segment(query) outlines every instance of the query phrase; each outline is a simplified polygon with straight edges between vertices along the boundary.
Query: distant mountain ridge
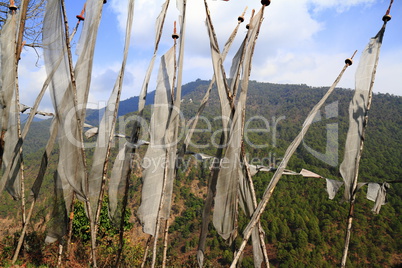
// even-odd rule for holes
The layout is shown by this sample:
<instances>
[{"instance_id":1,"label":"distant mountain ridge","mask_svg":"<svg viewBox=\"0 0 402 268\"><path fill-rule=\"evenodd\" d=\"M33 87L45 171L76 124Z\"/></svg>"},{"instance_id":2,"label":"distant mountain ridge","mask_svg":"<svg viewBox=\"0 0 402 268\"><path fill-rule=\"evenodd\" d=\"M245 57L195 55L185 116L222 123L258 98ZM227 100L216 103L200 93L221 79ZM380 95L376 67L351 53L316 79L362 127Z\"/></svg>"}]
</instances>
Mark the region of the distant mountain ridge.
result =
<instances>
[{"instance_id":1,"label":"distant mountain ridge","mask_svg":"<svg viewBox=\"0 0 402 268\"><path fill-rule=\"evenodd\" d=\"M255 81L250 81L249 86L249 92L247 100L247 112L248 116L261 115L278 117L285 116L295 124L287 135L290 137L297 135L297 130L301 123L296 123L303 121L311 108L315 105L326 91L329 87L311 87L304 84L283 84L263 83ZM374 94L373 99L373 104L370 112L369 127L368 129L370 133L372 127L376 128L378 124L382 125L392 117L401 127L402 123L402 97L388 94ZM182 97L184 104L182 107L185 115L190 117L194 116L210 82L205 80L198 79L182 86ZM343 128L347 128L347 116L349 103L353 94L353 90L338 88L330 97L327 103L338 102L339 119ZM35 148L45 145L46 137L48 137L48 129L52 120L48 119L41 122L34 122L32 127L36 137L34 138L28 136L26 142L30 148L29 144L33 139L35 142ZM118 116L123 116L131 113L135 113L138 109L139 96L135 96L121 101L119 105ZM87 109L86 123L97 127L103 114L103 109ZM212 115L208 107L214 107L215 111L219 106L219 98L215 87L213 88L210 98L204 112L205 116ZM155 91L148 92L146 100L146 105L153 104ZM38 141L38 135L45 130L43 134L44 138L42 142ZM372 126L372 122L376 122L377 125ZM217 117L216 110L213 114Z\"/></svg>"},{"instance_id":2,"label":"distant mountain ridge","mask_svg":"<svg viewBox=\"0 0 402 268\"><path fill-rule=\"evenodd\" d=\"M118 113L118 116L122 116L130 113L138 111L139 96L135 96L129 98L125 100L120 101ZM98 125L100 120L102 117L104 109L88 109L87 111L86 122L92 125ZM190 94L195 90L196 90L199 85L209 85L210 81L208 81L197 79L196 81L183 85L182 90L182 97L186 97L186 95ZM145 104L149 105L154 103L155 90L148 92Z\"/></svg>"}]
</instances>

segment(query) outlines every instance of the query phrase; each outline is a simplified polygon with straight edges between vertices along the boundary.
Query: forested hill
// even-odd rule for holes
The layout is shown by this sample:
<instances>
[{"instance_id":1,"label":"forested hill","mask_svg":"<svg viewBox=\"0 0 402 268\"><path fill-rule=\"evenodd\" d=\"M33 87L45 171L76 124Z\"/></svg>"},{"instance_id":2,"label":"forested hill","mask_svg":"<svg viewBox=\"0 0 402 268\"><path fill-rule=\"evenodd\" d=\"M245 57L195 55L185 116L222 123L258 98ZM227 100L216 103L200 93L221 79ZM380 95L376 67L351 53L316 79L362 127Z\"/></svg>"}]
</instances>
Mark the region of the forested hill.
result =
<instances>
[{"instance_id":1,"label":"forested hill","mask_svg":"<svg viewBox=\"0 0 402 268\"><path fill-rule=\"evenodd\" d=\"M249 118L258 116L264 118L270 125L270 131L266 133L258 133L261 138L270 139L268 151L274 148L279 152L286 150L287 146L299 132L303 122L314 105L318 102L328 89L327 87L316 88L305 85L290 85L263 83L251 81L246 110L246 116ZM369 120L365 140L365 145L361 168L361 178L392 180L402 179L402 97L386 94L374 94L371 109L369 113ZM348 106L355 91L347 89L336 89L321 110L320 116L312 126L309 131L304 144L325 154L325 147L327 139L326 132L328 127L338 128L338 162L342 162L344 145L349 122ZM185 96L185 100L194 99L200 99L203 94L208 83L204 81L197 81L191 84L197 89ZM302 154L305 164L316 165L318 169L322 164L304 150L305 146L301 145L297 153ZM215 94L211 96L209 104L211 108L206 108L206 115L215 109L215 117L219 104L219 99L215 90ZM266 155L266 150L255 150L249 147L249 151L252 156ZM198 106L198 102L194 102L194 105L184 106L193 109L189 115L193 113ZM257 119L250 123L250 129L253 124L262 125L262 120ZM274 129L274 119L278 121L276 129ZM272 135L276 130L276 138ZM256 142L256 144L264 144L264 142ZM276 139L276 144L271 144ZM253 136L256 140L259 137Z\"/></svg>"},{"instance_id":2,"label":"forested hill","mask_svg":"<svg viewBox=\"0 0 402 268\"><path fill-rule=\"evenodd\" d=\"M282 176L260 221L265 231L268 254L273 267L338 267L341 259L349 204L342 201L343 186L333 201L328 199L325 180L305 178L298 176ZM305 85L285 85L250 81L246 112L246 130L245 147L249 161L253 164L275 165L280 161L287 147L299 132L308 113L327 91L327 87L318 88ZM347 267L402 267L402 183L393 183L387 193L388 203L382 207L379 216L371 212L374 203L366 199L367 186L363 186L357 196L351 242ZM344 147L348 125L348 107L354 91L348 89L336 89L325 104L287 167L297 172L304 168L331 179L342 180L339 174L339 166L343 159ZM378 182L402 180L402 97L385 94L374 94L360 167L359 181ZM209 166L193 160L185 162L187 166L181 167L174 185L174 194L169 233L168 267L196 267L196 253L204 200L206 196L208 179L210 175ZM193 137L189 150L214 155L219 137L218 133L221 123L219 101L216 89L214 89ZM54 264L57 248L45 247L39 238L43 238L45 220L50 210L52 186L52 174L57 158L57 147L53 154L44 186L31 230L31 240L43 246L37 264ZM135 221L135 214L139 206L141 194L141 171L136 171L130 190L130 207L134 224L128 232L124 257L128 267L136 267L144 252L146 236L141 235L139 222ZM228 267L233 257L232 250L240 244L241 238L237 238L233 247L228 246L217 234L211 224L207 240L206 267ZM34 179L43 149L37 149L45 145L47 132L45 121L31 131L34 136L24 144L30 152L35 145L36 153L25 154L26 178L28 185ZM195 114L210 82L198 80L183 86L182 110L184 127ZM75 257L70 259L70 267L84 267L89 253L89 243L82 217L74 234ZM99 243L99 263L104 266L112 265L117 248L117 236L115 232L105 231ZM16 218L18 202L14 202L4 192L0 205L0 217ZM253 178L258 198L262 195L273 173L259 173ZM135 111L129 107L137 107L138 98L132 98L121 102L119 114L129 116ZM242 260L242 267L253 267L252 250L249 244ZM0 250L5 259L14 240L4 238ZM248 221L241 213L238 224L240 235ZM149 120L150 109L146 109L145 116ZM87 154L90 160L93 150L88 150ZM83 215L82 206L80 211L76 211L76 215Z\"/></svg>"},{"instance_id":3,"label":"forested hill","mask_svg":"<svg viewBox=\"0 0 402 268\"><path fill-rule=\"evenodd\" d=\"M341 202L342 193L338 193L334 200L329 200L325 188L325 180L284 176L278 185L262 219L262 223L272 248L270 252L272 263L284 267L334 267L339 265L342 254L346 221L349 205ZM278 164L287 147L299 132L307 115L328 89L327 87L317 88L304 85L287 85L255 82L251 80L246 111L246 150L249 155L249 161L255 164ZM356 204L356 218L354 224L348 264L352 267L391 267L397 264L402 264L402 183L393 183L388 192L388 204L383 207L379 215L375 215L370 211L374 204L365 198L367 188L363 187L359 192ZM339 166L343 159L344 147L349 121L348 107L354 92L348 89L336 89L324 106L288 165L289 169L299 171L303 168L310 170L328 178L342 180L339 174ZM359 181L377 182L402 180L402 97L385 94L374 94L369 119L360 169ZM193 85L195 90L185 96L183 106L186 117L193 116L209 82L198 80L188 85ZM211 97L205 113L206 118L214 118L219 115L219 99L215 90ZM268 184L271 174L258 174L253 178L257 192L257 196L261 196ZM202 131L193 137L193 143L204 144L211 140L211 135ZM211 241L211 255L219 248ZM179 230L184 231L192 226L187 224L185 228L174 224ZM213 154L216 150L207 148L199 150ZM244 219L239 222L240 230L247 223ZM325 155L331 155L330 160L322 161ZM218 119L213 127L219 127L220 122ZM231 255L227 254L227 264L231 259ZM208 128L201 123L199 129ZM189 219L183 219L180 223L187 223ZM264 129L268 131L254 131L254 129ZM245 263L251 260L246 258Z\"/></svg>"}]
</instances>

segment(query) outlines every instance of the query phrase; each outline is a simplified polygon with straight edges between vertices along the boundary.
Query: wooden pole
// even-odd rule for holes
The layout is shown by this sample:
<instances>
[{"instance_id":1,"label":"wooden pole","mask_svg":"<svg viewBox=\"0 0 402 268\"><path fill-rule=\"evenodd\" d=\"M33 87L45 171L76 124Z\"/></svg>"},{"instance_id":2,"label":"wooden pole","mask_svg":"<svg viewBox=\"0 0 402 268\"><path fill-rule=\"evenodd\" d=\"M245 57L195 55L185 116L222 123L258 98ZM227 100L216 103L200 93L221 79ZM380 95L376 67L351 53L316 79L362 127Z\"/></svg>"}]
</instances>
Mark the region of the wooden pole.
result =
<instances>
[{"instance_id":1,"label":"wooden pole","mask_svg":"<svg viewBox=\"0 0 402 268\"><path fill-rule=\"evenodd\" d=\"M226 143L226 132L222 132L219 143L219 146L216 152L215 157L218 161L214 162L212 168L210 179L208 183L207 195L204 206L202 216L202 221L197 252L197 259L199 267L202 267L204 262L204 255L206 247L206 240L208 233L208 227L211 220L211 213L213 201L214 197L216 193L216 187L220 169L220 160L223 155L224 144ZM234 113L234 107L232 95L228 86L225 82L226 96L230 105L231 109L231 113L230 117L233 117ZM204 0L204 4L206 12L206 17L208 21L209 19L211 26L212 24L211 19L209 13L208 3ZM214 75L215 80L217 75ZM241 23L239 20L238 25Z\"/></svg>"},{"instance_id":2,"label":"wooden pole","mask_svg":"<svg viewBox=\"0 0 402 268\"><path fill-rule=\"evenodd\" d=\"M26 220L26 224L23 225L22 233L19 238L16 250L13 257L12 261L12 265L14 265L18 258L19 253L23 243L27 229L28 224L32 215L32 213L34 206L36 202L36 199L34 198L31 204Z\"/></svg>"},{"instance_id":3,"label":"wooden pole","mask_svg":"<svg viewBox=\"0 0 402 268\"><path fill-rule=\"evenodd\" d=\"M345 241L343 253L341 263L341 267L345 267L346 265L347 258L349 247L350 242L352 225L354 216L354 209L356 197L360 161L364 146L364 142L367 124L368 124L368 114L371 107L372 99L372 91L374 83L376 72L376 67L378 63L379 57L379 51L378 49L375 61L373 70L371 75L371 79L369 87L369 94L367 104L367 109L364 116L363 121L363 125L361 135L360 146L358 155L357 155L355 163L356 163L355 170L354 179L352 185L352 191L350 201L350 207L348 216L347 221L347 225L345 237ZM383 28L386 25L386 21L384 21Z\"/></svg>"},{"instance_id":4,"label":"wooden pole","mask_svg":"<svg viewBox=\"0 0 402 268\"><path fill-rule=\"evenodd\" d=\"M123 202L121 212L121 217L119 235L119 247L116 258L115 267L119 267L119 264L124 244L124 220L127 209L128 199L128 193L130 181L131 173L131 164L129 170L129 171L125 179L126 181L124 193Z\"/></svg>"},{"instance_id":5,"label":"wooden pole","mask_svg":"<svg viewBox=\"0 0 402 268\"><path fill-rule=\"evenodd\" d=\"M76 197L75 193L74 192L73 195L72 201L70 207L69 221L68 224L66 248L66 255L69 255L70 253L71 244L73 227L74 213L74 209Z\"/></svg>"},{"instance_id":6,"label":"wooden pole","mask_svg":"<svg viewBox=\"0 0 402 268\"><path fill-rule=\"evenodd\" d=\"M18 66L22 45L23 34L25 27L25 23L26 19L29 0L23 0L21 3L20 19L19 24L16 42L15 67L15 75L16 73L15 82L15 101L17 116L17 128L19 142L21 139L21 128L19 108L20 106L19 96L18 73ZM20 173L16 176L20 176L21 198L22 227L22 230L26 230L27 222L26 215L25 192L24 171L24 167L22 159L22 147L18 148L20 163ZM12 264L16 262L24 240L24 236L21 234L15 253L13 257ZM14 163L15 162L11 161L10 165L11 169Z\"/></svg>"},{"instance_id":7,"label":"wooden pole","mask_svg":"<svg viewBox=\"0 0 402 268\"><path fill-rule=\"evenodd\" d=\"M65 5L65 1L61 0L61 7L63 15L64 20L65 32L65 40L67 48L67 51L71 81L74 99L74 104L75 112L77 116L77 125L79 133L82 133L82 125L81 120L79 115L78 117L77 104L77 94L76 83L74 73L70 42L68 21L66 11ZM90 224L91 240L91 255L93 266L95 268L97 268L96 253L96 244L95 225L94 220L92 217L92 210L89 199L85 198L85 203L87 210ZM85 153L83 146L80 147L81 151L84 169L86 170ZM85 178L87 191L88 193L88 177ZM83 138L81 134L79 136L81 145L83 143Z\"/></svg>"},{"instance_id":8,"label":"wooden pole","mask_svg":"<svg viewBox=\"0 0 402 268\"><path fill-rule=\"evenodd\" d=\"M20 141L16 146L16 151L19 150L22 152L22 143L26 136L28 132L30 125L37 110L40 102L55 72L61 61L61 57L57 63L54 69L48 76L43 86L41 91L37 97L34 105L31 109L31 113L20 136ZM25 223L23 227L12 262L14 265L17 259L25 237L26 231L32 215L33 209L36 203L37 196L35 196L32 202L27 216L24 221ZM53 147L54 140L45 148L47 148L42 158L41 168L47 166L48 158ZM27 10L29 0L24 0L23 5L21 9L23 13L21 15L25 14L25 18L21 19L21 24L23 23L25 25ZM67 243L66 252L68 253L71 240L72 230L72 219L70 216L70 222L69 233ZM17 46L17 48L20 43L22 45L23 31L24 26L19 27L19 36ZM20 58L20 54L22 50L22 46L16 49L16 57L17 63ZM69 38L70 43L73 38L76 32L75 30ZM9 173L11 169L9 167L4 173ZM73 210L74 203L72 203L71 210ZM14 163L15 160L15 156L11 162ZM44 174L40 174L37 176L44 176ZM23 187L22 188L22 192L24 192ZM23 171L23 164L22 169Z\"/></svg>"},{"instance_id":9,"label":"wooden pole","mask_svg":"<svg viewBox=\"0 0 402 268\"><path fill-rule=\"evenodd\" d=\"M161 223L161 213L163 209L165 202L165 196L166 186L168 179L173 179L177 173L174 164L176 161L176 153L177 145L170 147L169 148L165 147L166 151L165 155L166 161L164 172L162 185L161 196L156 221L156 226L155 230L154 239L152 261L151 267L154 268L156 263L157 247L159 231ZM177 69L176 56L177 41L178 35L176 32L176 20L174 23L174 32L172 36L174 43L174 61L173 65L174 72L173 79L171 87L172 92L170 92L171 96L174 101L173 105L179 109L177 104L181 103L176 101L181 99L180 93L178 90L175 97L174 87L176 80L176 73ZM178 131L178 121L169 121L168 126L167 133L174 127L174 131L171 137L175 138ZM164 243L167 243L168 235L168 228L166 228L168 223L168 219L166 219L164 234ZM163 254L162 267L165 267L166 259L166 255ZM172 168L174 170L171 174L172 178L168 178L170 172L168 171ZM177 110L173 109L170 113L173 113ZM173 126L172 123L176 123Z\"/></svg>"},{"instance_id":10,"label":"wooden pole","mask_svg":"<svg viewBox=\"0 0 402 268\"><path fill-rule=\"evenodd\" d=\"M23 47L22 41L25 28L25 24L27 15L29 0L24 0L21 2L20 13L21 13L19 31L18 30L17 41L16 51L17 57L17 62L18 62L20 58L20 54L22 50L22 45Z\"/></svg>"},{"instance_id":11,"label":"wooden pole","mask_svg":"<svg viewBox=\"0 0 402 268\"><path fill-rule=\"evenodd\" d=\"M169 219L166 219L165 222L164 238L163 251L162 268L165 268L166 266L167 258L168 240L168 235L169 223Z\"/></svg>"},{"instance_id":12,"label":"wooden pole","mask_svg":"<svg viewBox=\"0 0 402 268\"><path fill-rule=\"evenodd\" d=\"M159 230L160 228L160 216L162 209L164 205L167 176L169 163L166 163L164 173L162 187L161 197L160 201L157 215L156 220L156 224L154 236L153 250L152 261L151 267L154 268L156 263L157 247ZM166 153L164 157L168 157Z\"/></svg>"},{"instance_id":13,"label":"wooden pole","mask_svg":"<svg viewBox=\"0 0 402 268\"><path fill-rule=\"evenodd\" d=\"M254 209L256 209L258 205L254 186L249 168L249 164L248 163L245 156L244 144L242 144L242 157L245 165L246 177L250 186L252 197ZM267 253L266 244L265 246L264 232L260 220L258 223L259 237L261 245L261 249L263 253L264 260L266 264L266 267L268 268L270 267L269 260Z\"/></svg>"},{"instance_id":14,"label":"wooden pole","mask_svg":"<svg viewBox=\"0 0 402 268\"><path fill-rule=\"evenodd\" d=\"M144 253L143 260L141 266L141 268L145 267L146 260L148 255L150 242L151 242L152 237L151 234L148 238L146 245L145 251Z\"/></svg>"},{"instance_id":15,"label":"wooden pole","mask_svg":"<svg viewBox=\"0 0 402 268\"><path fill-rule=\"evenodd\" d=\"M237 253L236 254L232 263L230 267L235 268L251 234L254 228L259 221L262 213L263 213L268 202L272 195L275 188L281 177L284 170L285 169L290 158L302 140L310 125L316 112L313 112L315 109L321 107L322 105L332 92L340 80L343 74L347 68L350 64L346 63L341 72L336 79L332 86L320 101L313 109L308 116L304 124L304 128L293 141L287 149L283 158L265 191L262 198L246 228L244 231L244 238Z\"/></svg>"}]
</instances>

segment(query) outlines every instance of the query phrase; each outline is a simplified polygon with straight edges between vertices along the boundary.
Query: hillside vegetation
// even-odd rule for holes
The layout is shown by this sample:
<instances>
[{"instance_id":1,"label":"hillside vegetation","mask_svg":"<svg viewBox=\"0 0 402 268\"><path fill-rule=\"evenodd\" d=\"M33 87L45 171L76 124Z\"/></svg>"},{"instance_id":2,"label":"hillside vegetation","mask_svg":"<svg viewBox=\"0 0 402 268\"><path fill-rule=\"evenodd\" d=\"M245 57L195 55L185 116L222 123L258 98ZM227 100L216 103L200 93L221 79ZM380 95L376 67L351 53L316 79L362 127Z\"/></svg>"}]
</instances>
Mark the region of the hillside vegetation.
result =
<instances>
[{"instance_id":1,"label":"hillside vegetation","mask_svg":"<svg viewBox=\"0 0 402 268\"><path fill-rule=\"evenodd\" d=\"M329 201L324 179L304 178L300 176L283 176L279 183L261 219L271 265L275 267L338 267L341 259L349 204L342 201L343 186L333 201ZM327 88L316 88L305 85L283 85L251 81L247 104L248 131L245 146L250 164L275 165L279 162L287 147L300 130L304 120L311 109L326 92ZM402 260L402 183L393 183L387 193L388 203L382 207L379 215L371 213L374 203L366 199L366 185L358 192L347 267L401 267ZM174 194L171 219L169 220L168 267L196 267L196 254L202 214L210 172L208 163L197 162L194 158L186 156L184 165L180 167L174 186ZM364 150L361 162L359 181L373 182L402 180L402 97L385 94L375 94L370 112ZM304 168L331 179L342 180L339 174L339 166L342 161L348 123L348 107L354 91L347 89L336 89L330 98L289 163L288 168L298 172ZM53 174L57 161L57 147L48 163L50 163L26 242L18 262L38 267L56 266L58 245L44 245L45 230L52 204ZM129 205L130 215L126 215L123 261L124 267L140 267L148 236L143 234L135 215L141 199L141 170L138 166L133 175L129 192ZM13 201L7 193L3 193L0 203L0 216L2 224L0 251L0 266L8 266L21 228L19 202ZM218 94L214 90L192 140L191 151L214 155L216 150L212 143L218 142L219 135L214 135L221 125ZM69 254L64 261L65 267L88 267L88 259L90 255L89 228L82 205L76 203L73 238ZM46 143L50 121L35 122L29 138L24 145L24 159L27 195L38 170L43 149ZM228 267L233 259L233 252L240 244L242 231L249 221L240 213L238 238L231 247L218 236L211 223L207 240L206 267ZM118 235L116 227L108 220L105 202L98 241L99 267L112 267L118 248ZM183 117L182 132L188 122L195 114L210 81L198 80L183 86ZM258 198L262 195L273 173L258 173L253 179ZM328 129L335 130L331 149L332 160L324 162L312 154L323 155L327 153ZM128 118L133 115L136 97L122 102L120 114ZM254 267L250 242L242 258L241 267ZM89 115L91 123L96 123L97 111L92 111ZM125 128L120 125L116 129L129 132L130 123ZM159 244L158 259L162 258L162 243ZM148 121L151 111L149 106L144 114ZM89 165L93 149L87 149ZM114 157L118 148L114 148ZM144 155L145 148L139 154Z\"/></svg>"}]
</instances>

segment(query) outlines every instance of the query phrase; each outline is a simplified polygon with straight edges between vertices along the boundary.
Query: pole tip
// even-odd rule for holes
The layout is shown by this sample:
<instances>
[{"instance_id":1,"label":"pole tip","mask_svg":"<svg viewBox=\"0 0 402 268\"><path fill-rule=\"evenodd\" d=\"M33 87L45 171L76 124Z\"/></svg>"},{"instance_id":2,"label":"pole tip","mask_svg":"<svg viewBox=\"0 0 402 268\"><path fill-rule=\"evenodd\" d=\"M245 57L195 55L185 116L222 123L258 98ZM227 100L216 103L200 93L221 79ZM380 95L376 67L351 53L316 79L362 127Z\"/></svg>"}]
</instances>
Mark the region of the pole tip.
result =
<instances>
[{"instance_id":1,"label":"pole tip","mask_svg":"<svg viewBox=\"0 0 402 268\"><path fill-rule=\"evenodd\" d=\"M179 34L177 34L176 23L176 21L174 21L174 31L172 35L172 38L175 40L179 38Z\"/></svg>"},{"instance_id":2,"label":"pole tip","mask_svg":"<svg viewBox=\"0 0 402 268\"><path fill-rule=\"evenodd\" d=\"M270 5L271 1L269 0L261 0L261 4L265 6L266 6Z\"/></svg>"},{"instance_id":3,"label":"pole tip","mask_svg":"<svg viewBox=\"0 0 402 268\"><path fill-rule=\"evenodd\" d=\"M14 0L11 0L9 6L8 7L10 11L16 11L18 8L15 4Z\"/></svg>"},{"instance_id":4,"label":"pole tip","mask_svg":"<svg viewBox=\"0 0 402 268\"><path fill-rule=\"evenodd\" d=\"M385 22L387 22L391 20L391 15L387 14L383 16L382 20Z\"/></svg>"}]
</instances>

